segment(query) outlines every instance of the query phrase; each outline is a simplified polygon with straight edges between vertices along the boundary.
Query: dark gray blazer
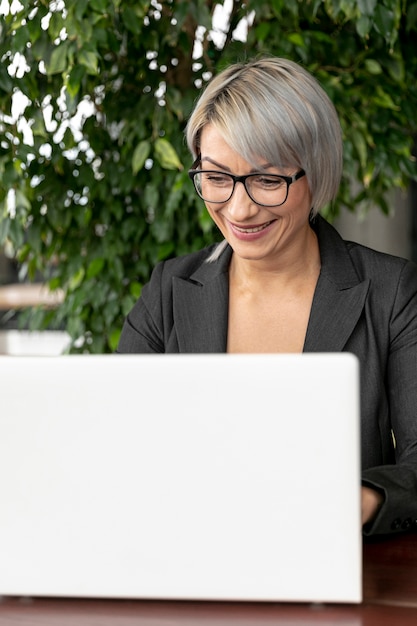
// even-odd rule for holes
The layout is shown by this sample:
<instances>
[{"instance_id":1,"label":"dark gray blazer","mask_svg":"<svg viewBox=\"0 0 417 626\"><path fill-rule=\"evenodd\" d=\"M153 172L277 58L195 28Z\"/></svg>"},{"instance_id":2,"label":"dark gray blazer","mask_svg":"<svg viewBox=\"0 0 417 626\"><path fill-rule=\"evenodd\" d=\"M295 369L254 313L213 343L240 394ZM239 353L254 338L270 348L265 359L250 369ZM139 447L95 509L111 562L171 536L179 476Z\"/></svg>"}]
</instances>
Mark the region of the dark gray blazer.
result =
<instances>
[{"instance_id":1,"label":"dark gray blazer","mask_svg":"<svg viewBox=\"0 0 417 626\"><path fill-rule=\"evenodd\" d=\"M313 226L318 236L322 267L315 293L303 352L353 352L361 362L361 426L363 482L381 490L385 496L385 502L372 527L366 530L367 534L382 534L417 528L417 266L409 261L374 251L357 244L343 241L335 229L322 218L317 216ZM122 353L209 353L226 351L228 306L228 269L232 251L228 246L216 262L207 263L206 259L213 250L213 246L204 250L179 258L160 263L155 269L140 298L125 321L118 349Z\"/></svg>"}]
</instances>

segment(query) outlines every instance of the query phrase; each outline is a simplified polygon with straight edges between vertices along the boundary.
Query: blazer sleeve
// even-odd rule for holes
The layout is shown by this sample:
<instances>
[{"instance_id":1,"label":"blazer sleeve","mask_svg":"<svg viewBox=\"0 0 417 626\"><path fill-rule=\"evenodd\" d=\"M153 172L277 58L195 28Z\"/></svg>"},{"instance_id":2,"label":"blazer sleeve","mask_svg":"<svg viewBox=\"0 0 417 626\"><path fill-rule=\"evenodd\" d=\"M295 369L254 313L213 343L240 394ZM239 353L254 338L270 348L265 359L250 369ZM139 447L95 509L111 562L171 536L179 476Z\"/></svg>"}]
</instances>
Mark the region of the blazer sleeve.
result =
<instances>
[{"instance_id":1,"label":"blazer sleeve","mask_svg":"<svg viewBox=\"0 0 417 626\"><path fill-rule=\"evenodd\" d=\"M389 337L390 347L386 373L386 386L390 408L391 424L395 445L396 464L370 468L363 472L363 483L384 493L384 503L372 525L364 530L365 534L384 534L408 530L417 530L417 266L409 261L404 266L399 279L396 295L392 308L390 319Z\"/></svg>"},{"instance_id":2,"label":"blazer sleeve","mask_svg":"<svg viewBox=\"0 0 417 626\"><path fill-rule=\"evenodd\" d=\"M162 307L162 280L164 263L160 262L155 268L152 273L150 281L144 286L140 297L125 319L116 353L161 353L165 352L164 341L164 333Z\"/></svg>"}]
</instances>

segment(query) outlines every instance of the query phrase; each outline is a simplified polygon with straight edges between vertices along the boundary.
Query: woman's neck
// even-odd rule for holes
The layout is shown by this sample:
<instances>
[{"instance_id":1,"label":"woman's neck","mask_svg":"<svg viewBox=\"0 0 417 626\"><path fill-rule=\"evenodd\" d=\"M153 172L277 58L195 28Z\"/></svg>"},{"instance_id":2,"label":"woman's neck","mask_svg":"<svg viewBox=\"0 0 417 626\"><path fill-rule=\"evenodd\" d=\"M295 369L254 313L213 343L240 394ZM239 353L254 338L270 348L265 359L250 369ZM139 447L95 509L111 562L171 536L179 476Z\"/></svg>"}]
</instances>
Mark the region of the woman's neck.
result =
<instances>
[{"instance_id":1,"label":"woman's neck","mask_svg":"<svg viewBox=\"0 0 417 626\"><path fill-rule=\"evenodd\" d=\"M230 267L230 277L238 284L248 289L261 287L266 290L270 287L284 286L299 281L304 282L318 276L320 272L320 252L317 237L314 231L310 227L305 238L296 245L283 251L278 257L256 260L246 259L233 254Z\"/></svg>"}]
</instances>

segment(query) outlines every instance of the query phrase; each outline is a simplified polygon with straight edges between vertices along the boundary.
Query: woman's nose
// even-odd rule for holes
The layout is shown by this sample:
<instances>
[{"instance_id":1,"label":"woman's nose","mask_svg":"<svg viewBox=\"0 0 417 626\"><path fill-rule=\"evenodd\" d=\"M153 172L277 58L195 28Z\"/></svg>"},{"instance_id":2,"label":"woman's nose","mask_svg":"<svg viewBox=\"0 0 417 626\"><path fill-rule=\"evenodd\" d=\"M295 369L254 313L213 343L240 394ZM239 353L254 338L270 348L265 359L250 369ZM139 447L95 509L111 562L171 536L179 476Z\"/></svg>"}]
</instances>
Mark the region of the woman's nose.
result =
<instances>
[{"instance_id":1,"label":"woman's nose","mask_svg":"<svg viewBox=\"0 0 417 626\"><path fill-rule=\"evenodd\" d=\"M227 209L230 216L237 221L243 221L254 215L259 211L259 207L252 200L249 196L243 183L241 182L237 182L232 196L227 204Z\"/></svg>"}]
</instances>

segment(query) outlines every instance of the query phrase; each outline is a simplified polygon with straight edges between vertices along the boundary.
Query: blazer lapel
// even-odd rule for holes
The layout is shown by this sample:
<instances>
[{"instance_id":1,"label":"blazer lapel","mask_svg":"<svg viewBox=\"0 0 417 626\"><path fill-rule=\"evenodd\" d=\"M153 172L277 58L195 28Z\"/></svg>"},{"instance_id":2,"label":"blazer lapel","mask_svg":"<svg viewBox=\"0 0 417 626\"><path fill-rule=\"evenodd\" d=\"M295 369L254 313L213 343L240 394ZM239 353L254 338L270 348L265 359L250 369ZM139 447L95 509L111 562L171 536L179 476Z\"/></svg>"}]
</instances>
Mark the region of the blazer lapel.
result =
<instances>
[{"instance_id":1,"label":"blazer lapel","mask_svg":"<svg viewBox=\"0 0 417 626\"><path fill-rule=\"evenodd\" d=\"M318 236L320 248L322 267L321 272L314 296L304 348L304 352L330 352L343 350L346 343L359 319L365 303L370 283L369 279L362 281L358 276L349 254L346 244L332 227L321 218L317 216L314 228Z\"/></svg>"},{"instance_id":2,"label":"blazer lapel","mask_svg":"<svg viewBox=\"0 0 417 626\"><path fill-rule=\"evenodd\" d=\"M215 263L203 263L188 279L173 277L173 304L174 320L177 336L179 351L187 353L219 353L226 352L227 344L228 304L228 270L232 251L228 247Z\"/></svg>"},{"instance_id":3,"label":"blazer lapel","mask_svg":"<svg viewBox=\"0 0 417 626\"><path fill-rule=\"evenodd\" d=\"M312 225L318 236L322 267L314 297L303 352L333 352L342 351L354 329L363 310L370 283L369 279L362 281L356 271L346 244L333 227L318 215ZM232 250L228 246L215 263L204 263L188 278L173 277L173 303L174 325L177 336L179 351L187 353L223 353L227 348L228 304L229 291L228 280L228 271Z\"/></svg>"},{"instance_id":4,"label":"blazer lapel","mask_svg":"<svg viewBox=\"0 0 417 626\"><path fill-rule=\"evenodd\" d=\"M342 351L348 339L352 333L363 309L369 287L369 280L345 289L340 288L331 283L326 277L320 276L314 298L303 352L337 352Z\"/></svg>"}]
</instances>

